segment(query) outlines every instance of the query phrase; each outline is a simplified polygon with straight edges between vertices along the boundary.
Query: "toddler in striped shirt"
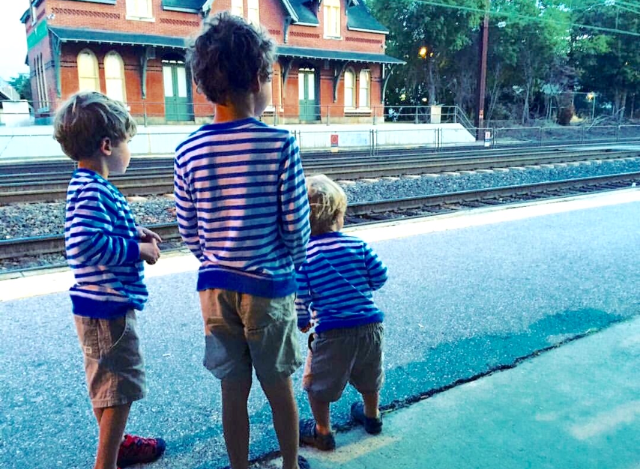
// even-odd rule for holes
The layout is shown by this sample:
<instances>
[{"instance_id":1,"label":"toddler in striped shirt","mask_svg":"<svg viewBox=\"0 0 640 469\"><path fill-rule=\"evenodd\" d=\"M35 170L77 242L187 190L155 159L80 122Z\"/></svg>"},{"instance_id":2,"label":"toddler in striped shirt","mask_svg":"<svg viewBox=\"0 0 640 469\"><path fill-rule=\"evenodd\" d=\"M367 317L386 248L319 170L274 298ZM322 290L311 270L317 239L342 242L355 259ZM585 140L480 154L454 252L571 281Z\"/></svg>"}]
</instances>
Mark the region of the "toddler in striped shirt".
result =
<instances>
[{"instance_id":1,"label":"toddler in striped shirt","mask_svg":"<svg viewBox=\"0 0 640 469\"><path fill-rule=\"evenodd\" d=\"M155 460L164 452L165 441L123 434L132 402L143 398L146 393L146 379L136 326L136 310L142 310L149 296L144 282L143 261L154 265L160 254L157 244L161 239L157 234L135 224L129 205L118 189L108 181L109 174L124 174L132 157L127 143L136 134L136 125L123 104L96 92L81 92L71 97L57 113L54 124L54 136L67 156L76 161L78 166L69 184L66 203L65 237L66 257L77 281L70 291L76 328L83 353L87 386L99 430L98 450L94 469L112 469Z\"/></svg>"},{"instance_id":2,"label":"toddler in striped shirt","mask_svg":"<svg viewBox=\"0 0 640 469\"><path fill-rule=\"evenodd\" d=\"M351 416L371 434L381 433L382 423L378 407L380 391L384 377L382 365L383 315L372 300L372 292L382 287L387 279L387 269L372 249L361 239L341 233L347 205L346 195L339 185L322 174L307 178L307 189L311 209L310 220L312 232L308 245L306 262L297 271L298 291L296 302L299 329L306 333L315 323L315 333L310 336L308 353L302 383L308 395L314 419L300 421L300 443L324 450L335 449L335 441L330 422L330 403L338 400L349 381L358 391L364 400L351 406Z\"/></svg>"}]
</instances>

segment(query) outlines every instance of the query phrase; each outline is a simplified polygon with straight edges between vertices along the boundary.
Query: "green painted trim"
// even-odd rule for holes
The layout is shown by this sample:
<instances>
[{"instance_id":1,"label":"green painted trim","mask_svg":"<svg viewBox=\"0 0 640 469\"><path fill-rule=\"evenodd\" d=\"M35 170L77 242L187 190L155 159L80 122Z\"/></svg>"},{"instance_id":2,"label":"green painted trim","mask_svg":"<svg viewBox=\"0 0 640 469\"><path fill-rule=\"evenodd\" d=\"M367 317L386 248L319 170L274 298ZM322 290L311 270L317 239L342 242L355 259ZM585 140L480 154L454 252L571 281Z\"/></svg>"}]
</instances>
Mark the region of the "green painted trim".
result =
<instances>
[{"instance_id":1,"label":"green painted trim","mask_svg":"<svg viewBox=\"0 0 640 469\"><path fill-rule=\"evenodd\" d=\"M27 38L28 51L30 50L41 42L48 34L48 24L46 19L43 19L41 22L37 23L30 35Z\"/></svg>"}]
</instances>

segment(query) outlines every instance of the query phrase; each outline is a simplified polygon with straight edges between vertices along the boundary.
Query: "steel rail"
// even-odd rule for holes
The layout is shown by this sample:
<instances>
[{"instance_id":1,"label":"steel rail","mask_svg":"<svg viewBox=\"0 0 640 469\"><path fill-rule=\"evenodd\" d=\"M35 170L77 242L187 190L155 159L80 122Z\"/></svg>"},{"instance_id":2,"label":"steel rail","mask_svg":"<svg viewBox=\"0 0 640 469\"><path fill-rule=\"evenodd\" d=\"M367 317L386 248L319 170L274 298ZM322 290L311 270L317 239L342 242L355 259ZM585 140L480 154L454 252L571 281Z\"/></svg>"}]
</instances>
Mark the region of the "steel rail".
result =
<instances>
[{"instance_id":1,"label":"steel rail","mask_svg":"<svg viewBox=\"0 0 640 469\"><path fill-rule=\"evenodd\" d=\"M602 152L595 151L590 153L578 152L538 155L532 156L528 155L498 158L489 156L473 157L469 156L454 158L404 158L391 161L387 159L371 161L339 162L328 161L304 164L305 172L310 175L323 173L335 179L352 179L386 177L428 173L435 173L500 168L513 166L568 163L593 159L615 159L638 155L638 151ZM45 202L65 199L68 183L66 179L61 181L13 182L0 185L0 205L15 203ZM132 174L113 177L112 181L125 196L135 196L168 194L173 192L173 173L168 171L157 174L140 175ZM26 185L30 186L28 190L24 190Z\"/></svg>"},{"instance_id":2,"label":"steel rail","mask_svg":"<svg viewBox=\"0 0 640 469\"><path fill-rule=\"evenodd\" d=\"M517 186L510 186L416 197L352 204L348 206L346 218L361 217L383 213L453 204L457 204L493 200L503 197L508 197L530 195L537 195L549 192L588 187L604 187L610 189L622 183L640 181L640 172L629 173L540 183ZM40 237L0 240L0 260L64 252L64 235L50 235ZM166 241L179 240L180 238L176 222L147 226L159 234Z\"/></svg>"}]
</instances>

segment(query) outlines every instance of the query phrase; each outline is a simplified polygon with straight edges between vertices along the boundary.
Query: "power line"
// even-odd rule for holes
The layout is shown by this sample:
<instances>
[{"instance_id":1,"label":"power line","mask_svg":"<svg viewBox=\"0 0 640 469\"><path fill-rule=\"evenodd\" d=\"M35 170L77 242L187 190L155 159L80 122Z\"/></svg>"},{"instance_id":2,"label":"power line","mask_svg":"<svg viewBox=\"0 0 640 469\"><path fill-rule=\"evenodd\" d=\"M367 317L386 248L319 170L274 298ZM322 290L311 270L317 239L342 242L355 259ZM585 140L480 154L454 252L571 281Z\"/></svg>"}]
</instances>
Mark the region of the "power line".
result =
<instances>
[{"instance_id":1,"label":"power line","mask_svg":"<svg viewBox=\"0 0 640 469\"><path fill-rule=\"evenodd\" d=\"M518 18L540 23L556 24L561 26L574 27L603 32L607 32L617 34L622 34L636 37L640 37L640 33L636 32L612 28L601 27L570 22L564 22L521 14L513 12L504 13L494 10L489 10L488 13L491 16L497 16L503 18L511 19ZM485 9L478 8L459 5L455 5L447 4L435 1L425 0L412 0L416 3L434 6L438 7L454 9L479 13L486 13Z\"/></svg>"}]
</instances>

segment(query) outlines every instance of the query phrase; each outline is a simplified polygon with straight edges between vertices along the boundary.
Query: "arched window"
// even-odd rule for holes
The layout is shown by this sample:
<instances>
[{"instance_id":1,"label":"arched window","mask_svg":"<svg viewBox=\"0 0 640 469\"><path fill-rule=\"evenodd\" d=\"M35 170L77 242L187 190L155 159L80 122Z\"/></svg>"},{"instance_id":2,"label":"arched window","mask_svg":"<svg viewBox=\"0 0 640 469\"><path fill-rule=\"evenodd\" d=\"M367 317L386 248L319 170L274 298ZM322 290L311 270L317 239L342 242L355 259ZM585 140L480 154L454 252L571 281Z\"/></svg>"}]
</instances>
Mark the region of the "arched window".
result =
<instances>
[{"instance_id":1,"label":"arched window","mask_svg":"<svg viewBox=\"0 0 640 469\"><path fill-rule=\"evenodd\" d=\"M244 17L243 0L232 0L231 5L231 12L232 14L237 16Z\"/></svg>"},{"instance_id":2,"label":"arched window","mask_svg":"<svg viewBox=\"0 0 640 469\"><path fill-rule=\"evenodd\" d=\"M324 0L324 33L325 37L339 38L341 35L341 0Z\"/></svg>"},{"instance_id":3,"label":"arched window","mask_svg":"<svg viewBox=\"0 0 640 469\"><path fill-rule=\"evenodd\" d=\"M344 97L344 104L345 108L355 108L355 74L352 69L348 69L344 75L344 88L345 92Z\"/></svg>"},{"instance_id":4,"label":"arched window","mask_svg":"<svg viewBox=\"0 0 640 469\"><path fill-rule=\"evenodd\" d=\"M359 108L370 108L370 89L371 73L369 69L364 69L360 71L359 82Z\"/></svg>"},{"instance_id":5,"label":"arched window","mask_svg":"<svg viewBox=\"0 0 640 469\"><path fill-rule=\"evenodd\" d=\"M79 53L77 60L79 79L79 91L100 91L100 85L98 71L98 62L94 53L87 49L85 49Z\"/></svg>"},{"instance_id":6,"label":"arched window","mask_svg":"<svg viewBox=\"0 0 640 469\"><path fill-rule=\"evenodd\" d=\"M257 27L260 23L259 12L259 0L248 0L248 21Z\"/></svg>"},{"instance_id":7,"label":"arched window","mask_svg":"<svg viewBox=\"0 0 640 469\"><path fill-rule=\"evenodd\" d=\"M124 64L120 55L116 51L111 51L105 56L104 63L106 86L106 95L117 101L124 102L126 101L126 92L124 74Z\"/></svg>"}]
</instances>

